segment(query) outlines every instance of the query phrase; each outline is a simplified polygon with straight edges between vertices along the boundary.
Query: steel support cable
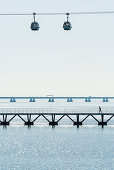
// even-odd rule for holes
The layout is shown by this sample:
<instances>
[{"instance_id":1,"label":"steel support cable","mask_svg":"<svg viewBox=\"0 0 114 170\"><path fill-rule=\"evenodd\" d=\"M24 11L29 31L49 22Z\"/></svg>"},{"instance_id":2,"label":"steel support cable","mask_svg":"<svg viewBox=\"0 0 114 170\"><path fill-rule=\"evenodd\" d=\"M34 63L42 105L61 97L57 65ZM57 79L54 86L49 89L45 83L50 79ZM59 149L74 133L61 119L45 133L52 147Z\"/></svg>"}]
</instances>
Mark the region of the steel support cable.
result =
<instances>
[{"instance_id":1,"label":"steel support cable","mask_svg":"<svg viewBox=\"0 0 114 170\"><path fill-rule=\"evenodd\" d=\"M82 12L74 12L64 13L66 12L61 13L57 12L59 13L35 13L35 15L69 15L67 14L72 15L89 15L96 14L94 15L99 14L114 14L114 11L86 11ZM25 16L34 15L34 13L0 13L0 16Z\"/></svg>"}]
</instances>

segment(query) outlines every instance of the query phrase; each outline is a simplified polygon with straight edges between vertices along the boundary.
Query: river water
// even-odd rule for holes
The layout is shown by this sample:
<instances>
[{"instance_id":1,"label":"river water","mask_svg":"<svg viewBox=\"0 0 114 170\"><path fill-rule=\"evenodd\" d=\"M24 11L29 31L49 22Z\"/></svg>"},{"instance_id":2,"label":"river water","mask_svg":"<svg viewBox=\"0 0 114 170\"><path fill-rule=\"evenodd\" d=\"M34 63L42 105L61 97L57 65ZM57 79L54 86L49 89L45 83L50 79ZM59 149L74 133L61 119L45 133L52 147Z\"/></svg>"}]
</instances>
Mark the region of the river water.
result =
<instances>
[{"instance_id":1,"label":"river water","mask_svg":"<svg viewBox=\"0 0 114 170\"><path fill-rule=\"evenodd\" d=\"M47 126L36 126L29 128L23 126L19 126L13 125L15 126L10 126L6 128L0 127L0 169L5 169L34 170L70 170L68 169L77 170L114 170L114 126L108 126L103 129L97 126L83 126L78 129L72 126L59 126L54 128Z\"/></svg>"}]
</instances>

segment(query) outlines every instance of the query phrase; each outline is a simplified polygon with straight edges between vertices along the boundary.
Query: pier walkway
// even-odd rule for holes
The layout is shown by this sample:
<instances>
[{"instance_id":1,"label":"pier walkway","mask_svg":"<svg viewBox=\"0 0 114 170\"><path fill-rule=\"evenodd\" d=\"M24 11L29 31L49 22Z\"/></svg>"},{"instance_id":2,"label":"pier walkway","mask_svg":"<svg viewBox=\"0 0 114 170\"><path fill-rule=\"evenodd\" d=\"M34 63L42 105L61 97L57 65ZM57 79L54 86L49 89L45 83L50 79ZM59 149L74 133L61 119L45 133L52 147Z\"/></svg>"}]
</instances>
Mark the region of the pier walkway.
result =
<instances>
[{"instance_id":1,"label":"pier walkway","mask_svg":"<svg viewBox=\"0 0 114 170\"><path fill-rule=\"evenodd\" d=\"M9 125L12 120L16 117L18 117L22 120L24 124L30 126L30 125L34 125L34 122L41 117L45 119L49 124L50 125L54 126L59 124L60 121L65 117L66 117L71 120L72 123L78 127L82 125L83 125L84 121L90 117L95 120L98 124L100 126L104 127L114 116L114 110L106 112L100 113L99 113L97 109L93 109L93 113L92 110L88 111L84 110L86 111L79 112L79 110L72 108L74 109L67 109L45 108L8 108L0 108L0 125Z\"/></svg>"}]
</instances>

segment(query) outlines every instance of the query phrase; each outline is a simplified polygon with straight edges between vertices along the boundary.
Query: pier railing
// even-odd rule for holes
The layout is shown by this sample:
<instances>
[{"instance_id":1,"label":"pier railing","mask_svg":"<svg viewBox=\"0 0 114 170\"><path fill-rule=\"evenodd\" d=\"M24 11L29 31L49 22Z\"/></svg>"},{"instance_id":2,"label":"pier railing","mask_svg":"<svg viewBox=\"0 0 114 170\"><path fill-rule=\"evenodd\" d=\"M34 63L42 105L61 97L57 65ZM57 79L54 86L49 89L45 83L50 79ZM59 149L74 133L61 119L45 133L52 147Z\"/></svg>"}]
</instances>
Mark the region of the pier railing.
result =
<instances>
[{"instance_id":1,"label":"pier railing","mask_svg":"<svg viewBox=\"0 0 114 170\"><path fill-rule=\"evenodd\" d=\"M94 106L92 107L69 107L71 108L67 107L46 107L30 108L14 108L16 107L12 108L0 108L0 112L1 116L3 114L29 114L33 115L40 114L56 114L60 115L65 114L72 114L70 115L81 114L85 115L88 114L94 114L99 115L99 109L97 109L99 108ZM103 107L102 112L100 112L101 113L106 115L107 113L107 115L114 114L114 108L110 107Z\"/></svg>"}]
</instances>

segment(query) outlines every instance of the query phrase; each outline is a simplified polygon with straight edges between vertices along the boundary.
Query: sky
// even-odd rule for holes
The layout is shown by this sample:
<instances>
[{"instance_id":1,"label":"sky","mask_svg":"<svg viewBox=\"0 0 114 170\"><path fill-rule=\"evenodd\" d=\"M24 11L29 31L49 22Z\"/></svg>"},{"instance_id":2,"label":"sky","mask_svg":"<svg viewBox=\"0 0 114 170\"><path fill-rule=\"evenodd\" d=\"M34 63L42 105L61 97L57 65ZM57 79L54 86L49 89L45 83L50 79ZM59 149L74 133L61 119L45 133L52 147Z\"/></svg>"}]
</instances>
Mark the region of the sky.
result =
<instances>
[{"instance_id":1,"label":"sky","mask_svg":"<svg viewBox=\"0 0 114 170\"><path fill-rule=\"evenodd\" d=\"M114 14L107 14L103 15L70 15L70 21L72 24L72 31L63 31L63 24L66 19L66 15L50 16L37 16L36 19L40 25L40 30L36 32L30 31L30 25L33 20L33 16L0 16L1 23L0 32L0 96L44 96L48 95L61 96L114 96L114 44ZM94 1L90 0L46 0L48 1L40 0L9 0L0 1L0 13L31 13L35 12L39 13L46 12L72 12L95 11L114 11L114 0L98 0Z\"/></svg>"}]
</instances>

